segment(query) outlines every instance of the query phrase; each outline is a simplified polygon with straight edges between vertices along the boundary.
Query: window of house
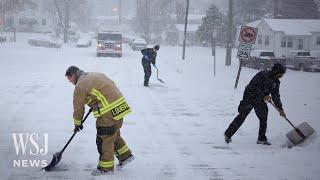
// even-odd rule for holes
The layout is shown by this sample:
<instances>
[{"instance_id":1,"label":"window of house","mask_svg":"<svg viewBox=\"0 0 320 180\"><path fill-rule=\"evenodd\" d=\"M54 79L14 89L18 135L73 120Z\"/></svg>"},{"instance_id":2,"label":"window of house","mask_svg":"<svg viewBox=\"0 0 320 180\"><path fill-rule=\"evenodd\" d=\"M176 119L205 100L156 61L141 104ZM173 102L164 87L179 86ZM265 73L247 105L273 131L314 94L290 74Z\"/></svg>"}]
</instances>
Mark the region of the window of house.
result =
<instances>
[{"instance_id":1,"label":"window of house","mask_svg":"<svg viewBox=\"0 0 320 180\"><path fill-rule=\"evenodd\" d=\"M293 38L288 38L287 41L288 39L287 44L287 48L292 48L293 46Z\"/></svg>"},{"instance_id":2,"label":"window of house","mask_svg":"<svg viewBox=\"0 0 320 180\"><path fill-rule=\"evenodd\" d=\"M298 39L298 50L302 50L303 48L303 39Z\"/></svg>"},{"instance_id":3,"label":"window of house","mask_svg":"<svg viewBox=\"0 0 320 180\"><path fill-rule=\"evenodd\" d=\"M320 45L320 36L318 36L316 40L316 44L319 45Z\"/></svg>"},{"instance_id":4,"label":"window of house","mask_svg":"<svg viewBox=\"0 0 320 180\"><path fill-rule=\"evenodd\" d=\"M265 36L265 45L268 46L269 46L269 36Z\"/></svg>"},{"instance_id":5,"label":"window of house","mask_svg":"<svg viewBox=\"0 0 320 180\"><path fill-rule=\"evenodd\" d=\"M281 47L286 47L286 37L282 37L281 40Z\"/></svg>"},{"instance_id":6,"label":"window of house","mask_svg":"<svg viewBox=\"0 0 320 180\"><path fill-rule=\"evenodd\" d=\"M258 44L262 44L262 35L258 35Z\"/></svg>"},{"instance_id":7,"label":"window of house","mask_svg":"<svg viewBox=\"0 0 320 180\"><path fill-rule=\"evenodd\" d=\"M46 19L42 19L42 25L46 25Z\"/></svg>"}]
</instances>

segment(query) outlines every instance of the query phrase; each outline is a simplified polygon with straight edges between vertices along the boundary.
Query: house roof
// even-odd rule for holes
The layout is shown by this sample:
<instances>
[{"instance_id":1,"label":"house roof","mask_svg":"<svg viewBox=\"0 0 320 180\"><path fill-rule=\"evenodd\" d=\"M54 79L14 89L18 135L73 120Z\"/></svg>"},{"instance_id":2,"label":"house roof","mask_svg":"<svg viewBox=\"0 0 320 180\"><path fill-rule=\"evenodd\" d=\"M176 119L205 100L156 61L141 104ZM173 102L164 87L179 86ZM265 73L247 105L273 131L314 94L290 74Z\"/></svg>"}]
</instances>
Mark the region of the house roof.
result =
<instances>
[{"instance_id":1,"label":"house roof","mask_svg":"<svg viewBox=\"0 0 320 180\"><path fill-rule=\"evenodd\" d=\"M245 24L248 26L252 27L257 28L260 23L262 20L258 20Z\"/></svg>"},{"instance_id":2,"label":"house roof","mask_svg":"<svg viewBox=\"0 0 320 180\"><path fill-rule=\"evenodd\" d=\"M287 35L312 35L313 32L319 32L320 34L320 19L271 19L262 19L260 20L254 21L247 24L249 26L254 27L258 27L263 21L267 23L273 31L280 31Z\"/></svg>"},{"instance_id":3,"label":"house roof","mask_svg":"<svg viewBox=\"0 0 320 180\"><path fill-rule=\"evenodd\" d=\"M205 14L188 14L188 19L191 20L202 20L202 18L206 16Z\"/></svg>"}]
</instances>

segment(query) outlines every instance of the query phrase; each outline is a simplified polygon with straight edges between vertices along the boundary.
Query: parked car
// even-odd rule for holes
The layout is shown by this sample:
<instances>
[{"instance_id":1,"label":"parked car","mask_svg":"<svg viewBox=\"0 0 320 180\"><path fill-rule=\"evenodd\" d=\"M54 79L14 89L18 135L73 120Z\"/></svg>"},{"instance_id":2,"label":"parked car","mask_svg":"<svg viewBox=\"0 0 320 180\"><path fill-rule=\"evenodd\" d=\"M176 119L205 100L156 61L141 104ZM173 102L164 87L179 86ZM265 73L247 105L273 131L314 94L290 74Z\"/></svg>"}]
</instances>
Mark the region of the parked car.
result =
<instances>
[{"instance_id":1,"label":"parked car","mask_svg":"<svg viewBox=\"0 0 320 180\"><path fill-rule=\"evenodd\" d=\"M145 40L141 38L138 38L134 39L131 45L131 47L133 50L137 51L147 48L147 44Z\"/></svg>"},{"instance_id":2,"label":"parked car","mask_svg":"<svg viewBox=\"0 0 320 180\"><path fill-rule=\"evenodd\" d=\"M59 48L63 45L60 43L52 40L46 39L30 39L29 38L28 43L33 46L38 46L50 48Z\"/></svg>"},{"instance_id":3,"label":"parked car","mask_svg":"<svg viewBox=\"0 0 320 180\"><path fill-rule=\"evenodd\" d=\"M300 50L296 51L291 51L287 54L286 65L289 68L295 69L303 71L320 71L320 59L316 59L316 58L311 56L309 51L303 51Z\"/></svg>"},{"instance_id":4,"label":"parked car","mask_svg":"<svg viewBox=\"0 0 320 180\"><path fill-rule=\"evenodd\" d=\"M140 38L137 36L129 36L128 39L128 43L131 48L133 45L134 40L137 38Z\"/></svg>"},{"instance_id":5,"label":"parked car","mask_svg":"<svg viewBox=\"0 0 320 180\"><path fill-rule=\"evenodd\" d=\"M123 38L123 43L129 43L127 44L131 43L129 42L132 41L132 39L134 39L132 35L131 35L125 34L127 35L123 35L122 40Z\"/></svg>"},{"instance_id":6,"label":"parked car","mask_svg":"<svg viewBox=\"0 0 320 180\"><path fill-rule=\"evenodd\" d=\"M5 36L0 36L0 42L4 42L7 41L7 37Z\"/></svg>"},{"instance_id":7,"label":"parked car","mask_svg":"<svg viewBox=\"0 0 320 180\"><path fill-rule=\"evenodd\" d=\"M93 32L88 32L88 36L92 39L96 39L96 34Z\"/></svg>"},{"instance_id":8,"label":"parked car","mask_svg":"<svg viewBox=\"0 0 320 180\"><path fill-rule=\"evenodd\" d=\"M92 40L90 38L86 37L81 37L83 38L79 38L76 44L77 47L88 47L92 45Z\"/></svg>"},{"instance_id":9,"label":"parked car","mask_svg":"<svg viewBox=\"0 0 320 180\"><path fill-rule=\"evenodd\" d=\"M244 61L244 66L250 67L258 69L271 69L271 68L275 63L279 63L284 65L285 67L286 63L286 59L283 57L275 57L275 55L273 51L269 50L252 50L250 54L250 59L246 61Z\"/></svg>"}]
</instances>

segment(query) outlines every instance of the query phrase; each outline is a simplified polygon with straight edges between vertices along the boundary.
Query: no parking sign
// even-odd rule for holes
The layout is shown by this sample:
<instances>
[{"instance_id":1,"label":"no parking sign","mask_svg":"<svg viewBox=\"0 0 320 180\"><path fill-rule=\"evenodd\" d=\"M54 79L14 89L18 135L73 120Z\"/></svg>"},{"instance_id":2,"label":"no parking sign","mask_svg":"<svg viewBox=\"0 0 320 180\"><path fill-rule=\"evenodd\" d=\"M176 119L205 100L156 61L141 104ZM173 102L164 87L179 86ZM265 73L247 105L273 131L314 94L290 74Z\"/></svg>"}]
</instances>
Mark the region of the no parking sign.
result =
<instances>
[{"instance_id":1,"label":"no parking sign","mask_svg":"<svg viewBox=\"0 0 320 180\"><path fill-rule=\"evenodd\" d=\"M240 43L253 44L255 43L258 31L258 29L256 28L251 27L247 26L242 26L241 29L239 36L239 39L238 40Z\"/></svg>"}]
</instances>

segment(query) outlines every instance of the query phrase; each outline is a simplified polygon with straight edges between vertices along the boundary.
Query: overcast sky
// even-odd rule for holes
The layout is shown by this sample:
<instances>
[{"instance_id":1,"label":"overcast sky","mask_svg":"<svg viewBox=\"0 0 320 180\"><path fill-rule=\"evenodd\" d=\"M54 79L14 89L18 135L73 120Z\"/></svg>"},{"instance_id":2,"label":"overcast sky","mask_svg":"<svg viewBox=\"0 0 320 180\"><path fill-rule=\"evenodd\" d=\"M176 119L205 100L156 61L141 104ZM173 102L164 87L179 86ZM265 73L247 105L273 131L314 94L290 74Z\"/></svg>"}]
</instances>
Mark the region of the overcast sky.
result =
<instances>
[{"instance_id":1,"label":"overcast sky","mask_svg":"<svg viewBox=\"0 0 320 180\"><path fill-rule=\"evenodd\" d=\"M91 0L88 2L92 2L93 8L94 16L109 16L115 14L112 10L114 7L118 7L119 1L120 0ZM220 8L225 11L229 2L226 0L190 0L190 9L195 12L202 13L204 14L209 5L213 2ZM122 14L125 16L134 16L136 12L136 0L122 0ZM179 1L186 2L186 0L176 0Z\"/></svg>"}]
</instances>

